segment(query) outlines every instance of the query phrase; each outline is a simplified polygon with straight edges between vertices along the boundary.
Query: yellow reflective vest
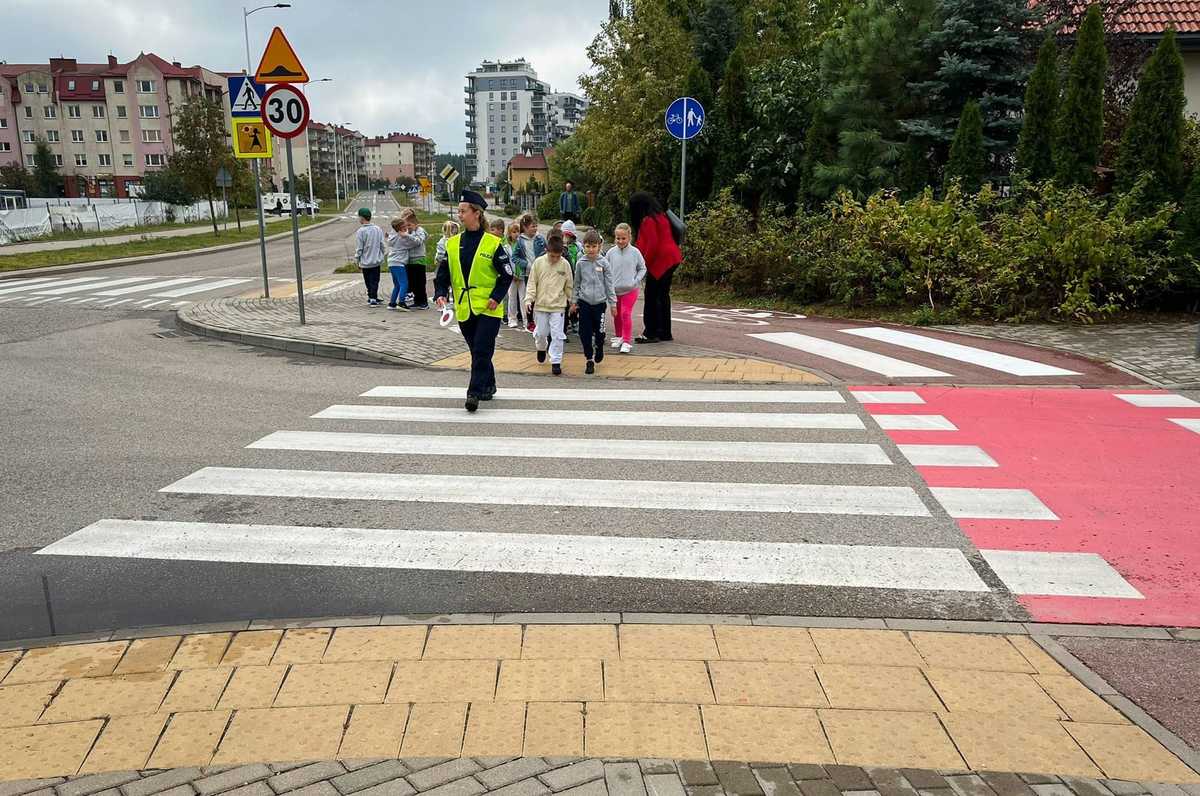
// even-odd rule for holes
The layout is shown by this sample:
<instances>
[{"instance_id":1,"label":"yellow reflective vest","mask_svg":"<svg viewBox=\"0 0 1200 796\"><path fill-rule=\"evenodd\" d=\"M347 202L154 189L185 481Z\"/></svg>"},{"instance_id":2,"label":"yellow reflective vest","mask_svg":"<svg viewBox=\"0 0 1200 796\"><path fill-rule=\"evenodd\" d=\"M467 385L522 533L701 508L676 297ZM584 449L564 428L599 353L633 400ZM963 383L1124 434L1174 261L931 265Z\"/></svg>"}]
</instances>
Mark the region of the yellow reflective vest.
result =
<instances>
[{"instance_id":1,"label":"yellow reflective vest","mask_svg":"<svg viewBox=\"0 0 1200 796\"><path fill-rule=\"evenodd\" d=\"M446 250L452 288L456 319L461 322L468 320L472 314L503 317L503 306L498 303L495 309L488 309L487 305L498 278L493 262L493 256L502 243L501 238L486 231L481 239L471 264L469 284L464 283L460 257L461 233L449 239L446 244Z\"/></svg>"}]
</instances>

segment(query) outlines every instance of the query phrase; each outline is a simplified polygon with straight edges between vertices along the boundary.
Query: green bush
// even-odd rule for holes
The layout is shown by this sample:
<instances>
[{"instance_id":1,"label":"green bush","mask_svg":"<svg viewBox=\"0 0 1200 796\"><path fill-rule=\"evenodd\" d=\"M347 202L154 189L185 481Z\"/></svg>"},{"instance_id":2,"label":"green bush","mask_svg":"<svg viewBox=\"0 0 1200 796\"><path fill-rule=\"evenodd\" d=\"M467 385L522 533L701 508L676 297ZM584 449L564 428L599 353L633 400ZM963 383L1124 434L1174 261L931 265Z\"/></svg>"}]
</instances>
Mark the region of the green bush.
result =
<instances>
[{"instance_id":1,"label":"green bush","mask_svg":"<svg viewBox=\"0 0 1200 796\"><path fill-rule=\"evenodd\" d=\"M541 199L537 207L537 213L540 223L552 224L560 219L559 212L559 197L557 193L554 194L548 194Z\"/></svg>"}]
</instances>

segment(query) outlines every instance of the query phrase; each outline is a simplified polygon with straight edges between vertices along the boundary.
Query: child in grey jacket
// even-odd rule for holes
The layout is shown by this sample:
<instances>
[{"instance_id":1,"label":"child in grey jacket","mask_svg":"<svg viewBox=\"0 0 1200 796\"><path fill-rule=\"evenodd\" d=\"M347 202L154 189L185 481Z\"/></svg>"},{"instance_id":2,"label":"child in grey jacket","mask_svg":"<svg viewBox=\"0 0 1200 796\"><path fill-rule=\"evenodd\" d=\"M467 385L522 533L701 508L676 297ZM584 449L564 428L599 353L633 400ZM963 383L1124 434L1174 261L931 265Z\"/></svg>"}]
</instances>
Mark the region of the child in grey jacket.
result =
<instances>
[{"instance_id":1,"label":"child in grey jacket","mask_svg":"<svg viewBox=\"0 0 1200 796\"><path fill-rule=\"evenodd\" d=\"M615 306L616 298L612 271L607 260L600 253L601 237L593 228L583 236L583 255L576 263L576 278L574 283L572 309L577 313L579 320L579 334L586 360L585 372L592 375L595 371L595 363L604 360L605 314L608 306Z\"/></svg>"}]
</instances>

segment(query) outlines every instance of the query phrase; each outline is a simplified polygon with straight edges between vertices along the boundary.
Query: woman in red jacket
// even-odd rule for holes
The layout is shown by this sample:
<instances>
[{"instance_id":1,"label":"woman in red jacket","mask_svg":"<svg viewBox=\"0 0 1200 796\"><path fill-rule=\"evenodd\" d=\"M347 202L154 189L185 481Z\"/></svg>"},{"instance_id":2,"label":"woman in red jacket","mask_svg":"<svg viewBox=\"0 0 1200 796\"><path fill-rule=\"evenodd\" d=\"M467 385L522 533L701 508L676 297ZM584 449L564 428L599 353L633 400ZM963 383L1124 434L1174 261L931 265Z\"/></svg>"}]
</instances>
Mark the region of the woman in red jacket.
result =
<instances>
[{"instance_id":1,"label":"woman in red jacket","mask_svg":"<svg viewBox=\"0 0 1200 796\"><path fill-rule=\"evenodd\" d=\"M645 259L647 270L644 298L644 334L636 339L637 344L672 340L670 299L669 292L674 271L682 261L682 254L673 236L669 219L655 198L648 193L638 192L629 199L629 216L637 247Z\"/></svg>"}]
</instances>

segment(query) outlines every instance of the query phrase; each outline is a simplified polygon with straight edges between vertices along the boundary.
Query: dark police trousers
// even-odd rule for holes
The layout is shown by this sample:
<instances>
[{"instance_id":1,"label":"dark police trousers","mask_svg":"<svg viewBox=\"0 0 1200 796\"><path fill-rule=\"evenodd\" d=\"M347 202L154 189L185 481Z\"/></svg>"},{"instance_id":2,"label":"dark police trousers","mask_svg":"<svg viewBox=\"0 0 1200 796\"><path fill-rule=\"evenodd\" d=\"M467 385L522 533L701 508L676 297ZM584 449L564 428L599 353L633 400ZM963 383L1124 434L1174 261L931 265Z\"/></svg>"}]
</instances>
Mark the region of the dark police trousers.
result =
<instances>
[{"instance_id":1,"label":"dark police trousers","mask_svg":"<svg viewBox=\"0 0 1200 796\"><path fill-rule=\"evenodd\" d=\"M473 314L466 320L459 323L460 328L471 354L471 373L467 394L481 397L496 389L495 373L492 360L494 355L496 339L500 328L502 318Z\"/></svg>"}]
</instances>

